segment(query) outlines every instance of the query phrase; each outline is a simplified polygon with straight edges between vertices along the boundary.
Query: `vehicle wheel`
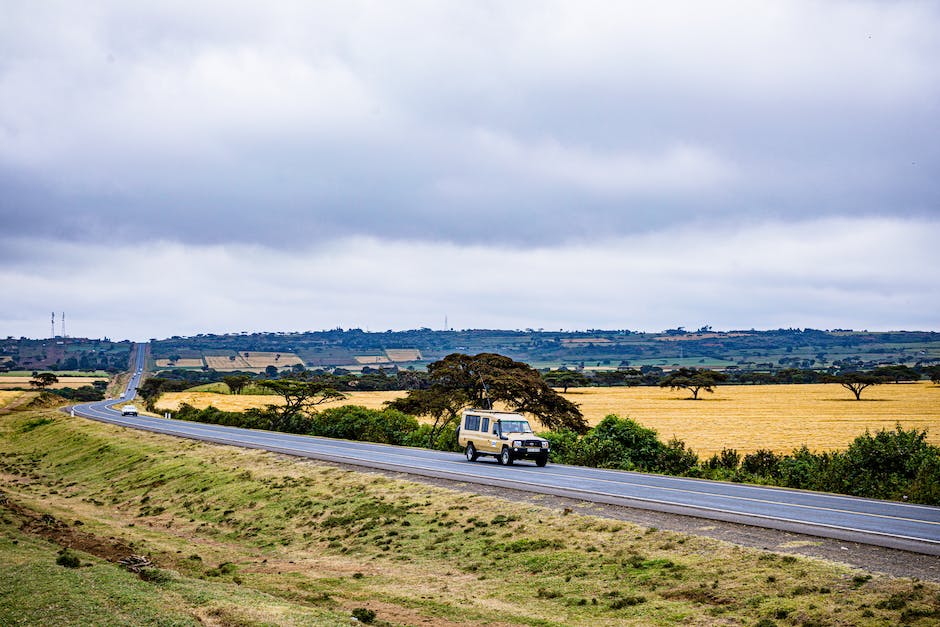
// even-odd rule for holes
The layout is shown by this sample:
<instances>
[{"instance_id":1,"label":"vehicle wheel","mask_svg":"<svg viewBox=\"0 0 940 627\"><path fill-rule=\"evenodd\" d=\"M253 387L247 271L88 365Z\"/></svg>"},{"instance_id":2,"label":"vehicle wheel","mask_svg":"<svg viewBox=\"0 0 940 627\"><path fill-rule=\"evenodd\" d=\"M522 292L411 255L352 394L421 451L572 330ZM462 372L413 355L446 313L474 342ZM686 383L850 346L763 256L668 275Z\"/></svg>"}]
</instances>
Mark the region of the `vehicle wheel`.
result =
<instances>
[{"instance_id":1,"label":"vehicle wheel","mask_svg":"<svg viewBox=\"0 0 940 627\"><path fill-rule=\"evenodd\" d=\"M513 464L513 459L511 451L508 447L503 447L503 448L499 457L499 462L501 465L508 466Z\"/></svg>"},{"instance_id":2,"label":"vehicle wheel","mask_svg":"<svg viewBox=\"0 0 940 627\"><path fill-rule=\"evenodd\" d=\"M467 461L472 462L476 461L478 457L478 454L473 444L469 442L465 450L465 454Z\"/></svg>"},{"instance_id":3,"label":"vehicle wheel","mask_svg":"<svg viewBox=\"0 0 940 627\"><path fill-rule=\"evenodd\" d=\"M541 454L536 457L536 465L540 467L546 466L548 459L548 454Z\"/></svg>"}]
</instances>

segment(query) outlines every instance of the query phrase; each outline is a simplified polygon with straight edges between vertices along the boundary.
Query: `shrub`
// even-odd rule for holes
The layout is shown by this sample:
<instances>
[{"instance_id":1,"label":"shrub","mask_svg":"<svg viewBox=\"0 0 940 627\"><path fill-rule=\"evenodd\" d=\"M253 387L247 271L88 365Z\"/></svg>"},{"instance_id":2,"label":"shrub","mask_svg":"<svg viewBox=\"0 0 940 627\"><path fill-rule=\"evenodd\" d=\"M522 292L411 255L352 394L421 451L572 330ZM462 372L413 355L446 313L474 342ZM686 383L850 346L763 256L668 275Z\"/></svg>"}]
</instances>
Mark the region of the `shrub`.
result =
<instances>
[{"instance_id":1,"label":"shrub","mask_svg":"<svg viewBox=\"0 0 940 627\"><path fill-rule=\"evenodd\" d=\"M758 451L745 455L740 466L744 472L760 477L775 478L779 476L779 470L780 456L769 450L765 449L759 449Z\"/></svg>"},{"instance_id":2,"label":"shrub","mask_svg":"<svg viewBox=\"0 0 940 627\"><path fill-rule=\"evenodd\" d=\"M409 435L418 429L419 425L416 419L394 409L376 410L368 409L361 406L348 405L330 409L314 414L310 420L308 433L312 435L399 445L404 444L409 440Z\"/></svg>"},{"instance_id":3,"label":"shrub","mask_svg":"<svg viewBox=\"0 0 940 627\"><path fill-rule=\"evenodd\" d=\"M56 560L56 564L68 568L78 568L82 565L79 557L66 548L61 550L57 559Z\"/></svg>"},{"instance_id":4,"label":"shrub","mask_svg":"<svg viewBox=\"0 0 940 627\"><path fill-rule=\"evenodd\" d=\"M352 616L358 620L363 623L368 624L372 623L376 619L376 614L373 610L366 608L355 608L352 612Z\"/></svg>"}]
</instances>

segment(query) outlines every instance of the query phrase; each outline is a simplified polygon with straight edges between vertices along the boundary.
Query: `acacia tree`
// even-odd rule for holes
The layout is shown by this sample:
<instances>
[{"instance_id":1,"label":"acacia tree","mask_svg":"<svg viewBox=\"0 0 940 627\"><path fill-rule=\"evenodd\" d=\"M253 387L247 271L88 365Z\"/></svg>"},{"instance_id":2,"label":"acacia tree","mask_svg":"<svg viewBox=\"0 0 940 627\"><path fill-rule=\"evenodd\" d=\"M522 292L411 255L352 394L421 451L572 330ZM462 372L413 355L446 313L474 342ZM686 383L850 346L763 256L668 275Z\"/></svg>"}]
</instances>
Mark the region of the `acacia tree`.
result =
<instances>
[{"instance_id":1,"label":"acacia tree","mask_svg":"<svg viewBox=\"0 0 940 627\"><path fill-rule=\"evenodd\" d=\"M692 400L699 400L698 395L701 390L712 393L717 385L727 380L728 376L724 373L705 369L681 368L668 374L660 383L660 387L668 387L675 390L680 389L686 389L692 392Z\"/></svg>"},{"instance_id":2,"label":"acacia tree","mask_svg":"<svg viewBox=\"0 0 940 627\"><path fill-rule=\"evenodd\" d=\"M50 372L42 372L40 373L34 373L30 381L30 385L40 390L45 390L45 388L58 382L59 380L55 374Z\"/></svg>"},{"instance_id":3,"label":"acacia tree","mask_svg":"<svg viewBox=\"0 0 940 627\"><path fill-rule=\"evenodd\" d=\"M511 410L531 414L549 429L569 429L583 434L589 428L577 406L554 391L542 378L538 371L523 363L498 354L483 353L473 356L455 353L428 366L428 388L409 391L405 397L385 403L391 408L414 415L428 416L434 419L429 438L429 445L433 446L440 434L447 428L456 426L461 410L467 407L491 408L495 402L504 405Z\"/></svg>"},{"instance_id":4,"label":"acacia tree","mask_svg":"<svg viewBox=\"0 0 940 627\"><path fill-rule=\"evenodd\" d=\"M223 381L229 388L232 394L236 395L240 394L251 378L246 375L231 375L223 377Z\"/></svg>"},{"instance_id":5,"label":"acacia tree","mask_svg":"<svg viewBox=\"0 0 940 627\"><path fill-rule=\"evenodd\" d=\"M851 391L854 395L856 400L860 400L860 396L863 390L869 387L880 384L884 382L883 378L868 372L850 372L826 378L828 382L838 383L843 387Z\"/></svg>"},{"instance_id":6,"label":"acacia tree","mask_svg":"<svg viewBox=\"0 0 940 627\"><path fill-rule=\"evenodd\" d=\"M282 379L258 381L258 385L285 399L283 405L269 404L266 409L272 417L272 429L281 426L302 415L314 407L328 401L346 399L344 394L335 390L327 382L302 380L286 378Z\"/></svg>"},{"instance_id":7,"label":"acacia tree","mask_svg":"<svg viewBox=\"0 0 940 627\"><path fill-rule=\"evenodd\" d=\"M569 387L581 387L588 384L589 380L582 372L560 369L558 370L551 370L543 374L542 376L546 383L552 387L556 388L560 387L564 389L562 393L567 393Z\"/></svg>"}]
</instances>

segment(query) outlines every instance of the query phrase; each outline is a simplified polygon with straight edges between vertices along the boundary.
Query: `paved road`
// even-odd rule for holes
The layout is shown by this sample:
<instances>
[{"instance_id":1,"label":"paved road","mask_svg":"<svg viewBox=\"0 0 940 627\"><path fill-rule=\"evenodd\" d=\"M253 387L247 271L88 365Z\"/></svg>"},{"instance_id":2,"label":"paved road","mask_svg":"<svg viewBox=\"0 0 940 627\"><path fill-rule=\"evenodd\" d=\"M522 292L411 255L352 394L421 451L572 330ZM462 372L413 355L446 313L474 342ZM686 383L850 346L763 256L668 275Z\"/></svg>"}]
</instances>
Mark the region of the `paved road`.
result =
<instances>
[{"instance_id":1,"label":"paved road","mask_svg":"<svg viewBox=\"0 0 940 627\"><path fill-rule=\"evenodd\" d=\"M75 406L76 415L123 426L184 437L407 473L503 487L599 502L753 525L913 551L940 556L940 508L803 491L551 464L543 469L525 461L506 468L486 459L470 464L459 454L357 442L336 440L163 419L145 416L123 417L111 405L123 405L127 400L113 400ZM139 372L132 378L126 397L132 399L140 379Z\"/></svg>"}]
</instances>

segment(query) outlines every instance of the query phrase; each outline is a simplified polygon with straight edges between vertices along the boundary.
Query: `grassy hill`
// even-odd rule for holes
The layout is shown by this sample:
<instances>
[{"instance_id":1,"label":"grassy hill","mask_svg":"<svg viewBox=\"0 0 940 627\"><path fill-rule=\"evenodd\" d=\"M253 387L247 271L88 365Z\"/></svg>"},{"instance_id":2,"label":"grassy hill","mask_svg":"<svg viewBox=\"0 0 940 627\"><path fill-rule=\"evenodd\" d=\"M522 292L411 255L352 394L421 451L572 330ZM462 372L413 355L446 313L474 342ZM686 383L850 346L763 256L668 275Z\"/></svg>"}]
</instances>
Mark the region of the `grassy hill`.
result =
<instances>
[{"instance_id":1,"label":"grassy hill","mask_svg":"<svg viewBox=\"0 0 940 627\"><path fill-rule=\"evenodd\" d=\"M422 484L256 451L198 443L102 425L46 409L0 415L0 624L309 625L348 624L353 616L382 625L630 625L714 624L779 625L935 624L940 617L940 584L870 575L838 565L765 550L744 549L719 541ZM135 554L151 562L135 573L117 563Z\"/></svg>"}]
</instances>

